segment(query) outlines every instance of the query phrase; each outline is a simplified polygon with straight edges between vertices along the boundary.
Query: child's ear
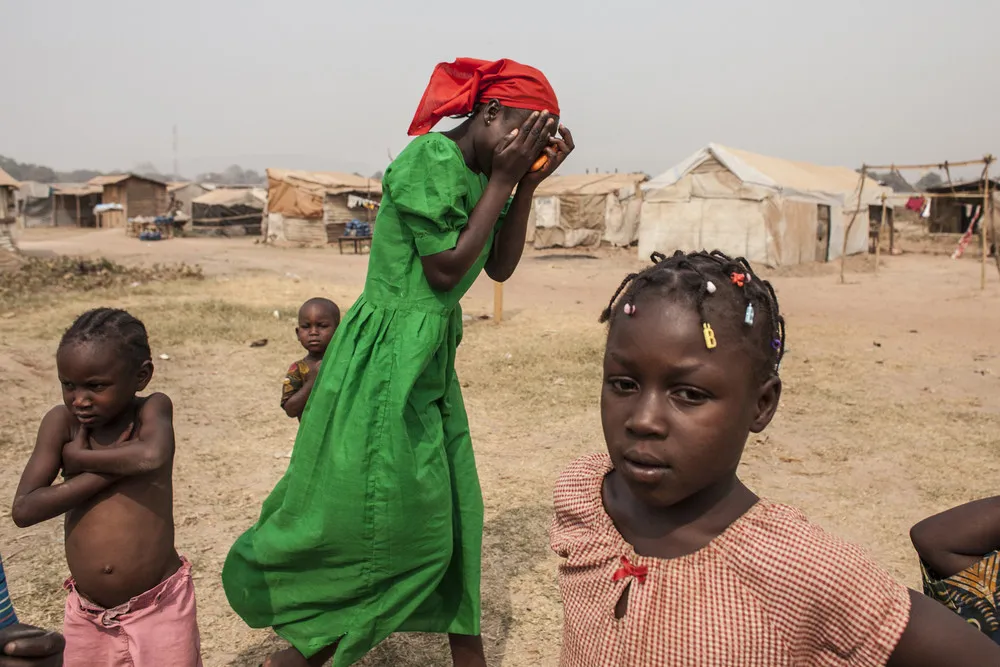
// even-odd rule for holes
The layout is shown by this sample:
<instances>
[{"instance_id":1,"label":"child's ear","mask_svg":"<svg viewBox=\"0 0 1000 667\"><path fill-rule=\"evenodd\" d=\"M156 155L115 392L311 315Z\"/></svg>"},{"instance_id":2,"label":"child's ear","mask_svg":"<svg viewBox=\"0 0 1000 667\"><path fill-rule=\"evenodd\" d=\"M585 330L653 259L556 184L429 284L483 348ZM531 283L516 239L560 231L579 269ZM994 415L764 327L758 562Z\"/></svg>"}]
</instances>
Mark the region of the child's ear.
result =
<instances>
[{"instance_id":1,"label":"child's ear","mask_svg":"<svg viewBox=\"0 0 1000 667\"><path fill-rule=\"evenodd\" d=\"M152 361L146 360L141 365L137 373L137 391L143 391L151 380L153 374L154 368Z\"/></svg>"},{"instance_id":2,"label":"child's ear","mask_svg":"<svg viewBox=\"0 0 1000 667\"><path fill-rule=\"evenodd\" d=\"M488 125L497 118L502 109L502 107L499 101L495 99L489 101L483 111L483 118Z\"/></svg>"},{"instance_id":3,"label":"child's ear","mask_svg":"<svg viewBox=\"0 0 1000 667\"><path fill-rule=\"evenodd\" d=\"M754 433L760 433L767 427L773 418L779 404L782 388L782 384L781 379L777 376L772 376L760 387L760 391L757 402L756 413L752 422L750 430Z\"/></svg>"}]
</instances>

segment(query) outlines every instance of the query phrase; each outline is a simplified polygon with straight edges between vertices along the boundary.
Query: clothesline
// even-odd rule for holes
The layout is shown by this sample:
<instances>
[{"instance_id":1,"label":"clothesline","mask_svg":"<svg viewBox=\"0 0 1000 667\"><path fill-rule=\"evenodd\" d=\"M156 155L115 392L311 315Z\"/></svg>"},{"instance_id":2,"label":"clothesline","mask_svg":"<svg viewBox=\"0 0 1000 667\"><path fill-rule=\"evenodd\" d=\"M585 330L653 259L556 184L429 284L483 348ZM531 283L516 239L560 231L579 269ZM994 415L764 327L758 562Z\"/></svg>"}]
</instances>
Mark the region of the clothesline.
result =
<instances>
[{"instance_id":1,"label":"clothesline","mask_svg":"<svg viewBox=\"0 0 1000 667\"><path fill-rule=\"evenodd\" d=\"M942 169L946 167L960 167L984 164L989 164L996 160L992 155L988 155L980 159L957 162L952 162L948 161L934 164L896 165L892 164L888 165L863 165L863 169L870 171L877 170L915 170Z\"/></svg>"},{"instance_id":2,"label":"clothesline","mask_svg":"<svg viewBox=\"0 0 1000 667\"><path fill-rule=\"evenodd\" d=\"M983 193L909 193L901 192L894 195L898 197L921 198L967 198L971 199L982 200L984 196ZM886 197L891 199L892 195Z\"/></svg>"}]
</instances>

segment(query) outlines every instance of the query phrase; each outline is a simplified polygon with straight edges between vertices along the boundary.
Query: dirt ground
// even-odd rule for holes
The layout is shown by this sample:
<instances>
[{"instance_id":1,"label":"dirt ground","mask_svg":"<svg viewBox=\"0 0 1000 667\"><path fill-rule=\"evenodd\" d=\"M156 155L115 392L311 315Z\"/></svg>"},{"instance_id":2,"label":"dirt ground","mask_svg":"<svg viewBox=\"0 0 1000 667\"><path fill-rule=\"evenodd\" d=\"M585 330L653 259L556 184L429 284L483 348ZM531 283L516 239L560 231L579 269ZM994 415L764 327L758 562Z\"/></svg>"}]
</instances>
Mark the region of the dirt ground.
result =
<instances>
[{"instance_id":1,"label":"dirt ground","mask_svg":"<svg viewBox=\"0 0 1000 667\"><path fill-rule=\"evenodd\" d=\"M761 495L797 506L822 526L869 549L875 558L909 586L919 585L918 567L907 537L907 528L924 516L973 498L995 494L1000 464L1000 280L990 264L986 292L979 290L979 262L932 256L884 257L877 276L869 259L851 260L845 286L838 283L836 265L818 265L771 273L788 325L788 352L782 373L786 389L774 425L748 443L742 476ZM232 540L256 520L260 504L285 469L297 426L278 409L279 383L288 364L300 355L293 333L295 308L307 297L326 294L347 308L362 288L367 258L324 250L274 249L246 239L177 239L145 244L113 231L83 233L33 232L21 241L26 251L103 255L122 263L197 262L205 268L207 279L65 295L0 312L0 371L6 395L0 403L0 481L5 515L43 412L59 400L53 356L58 338L77 313L99 304L125 307L147 322L158 367L150 388L170 394L176 405L175 513L178 548L194 562L205 665L254 665L278 643L270 632L249 630L228 607L220 583L220 569ZM603 328L595 319L626 272L641 265L632 252L528 253L505 291L504 321L499 325L478 317L492 312L492 285L480 281L462 304L470 318L459 360L486 504L484 559L484 628L491 665L556 665L560 641L561 612L556 579L557 559L547 547L552 485L561 469L577 456L603 448L598 409ZM64 567L61 520L19 531L6 515L0 522L0 546L16 606L26 621L52 627L61 625ZM362 663L369 666L449 665L441 637L393 637ZM267 337L266 347L249 348L249 341Z\"/></svg>"}]
</instances>

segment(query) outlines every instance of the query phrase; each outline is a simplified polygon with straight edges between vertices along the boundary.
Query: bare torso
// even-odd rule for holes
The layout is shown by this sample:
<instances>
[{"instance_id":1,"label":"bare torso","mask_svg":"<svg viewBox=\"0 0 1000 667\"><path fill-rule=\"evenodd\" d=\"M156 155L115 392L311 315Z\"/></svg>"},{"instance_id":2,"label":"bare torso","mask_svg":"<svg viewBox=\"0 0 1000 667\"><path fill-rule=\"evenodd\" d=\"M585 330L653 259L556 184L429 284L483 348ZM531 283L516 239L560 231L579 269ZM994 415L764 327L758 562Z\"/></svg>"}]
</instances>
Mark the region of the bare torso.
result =
<instances>
[{"instance_id":1,"label":"bare torso","mask_svg":"<svg viewBox=\"0 0 1000 667\"><path fill-rule=\"evenodd\" d=\"M80 595L105 608L113 608L152 588L177 571L181 563L174 546L174 531L172 507L172 464L148 474L123 478L85 503L66 514L65 529L65 546L68 565Z\"/></svg>"}]
</instances>

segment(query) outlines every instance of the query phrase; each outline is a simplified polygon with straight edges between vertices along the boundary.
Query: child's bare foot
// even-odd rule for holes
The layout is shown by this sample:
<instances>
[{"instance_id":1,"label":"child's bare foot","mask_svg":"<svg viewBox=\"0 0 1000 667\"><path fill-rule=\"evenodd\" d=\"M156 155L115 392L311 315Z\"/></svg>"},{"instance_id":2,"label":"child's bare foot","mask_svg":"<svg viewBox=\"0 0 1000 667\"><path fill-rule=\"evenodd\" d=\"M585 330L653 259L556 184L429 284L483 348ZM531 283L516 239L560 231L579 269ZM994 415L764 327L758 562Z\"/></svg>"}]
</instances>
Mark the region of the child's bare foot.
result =
<instances>
[{"instance_id":1,"label":"child's bare foot","mask_svg":"<svg viewBox=\"0 0 1000 667\"><path fill-rule=\"evenodd\" d=\"M261 667L309 667L309 663L300 652L291 647L286 649L279 651L267 657Z\"/></svg>"},{"instance_id":2,"label":"child's bare foot","mask_svg":"<svg viewBox=\"0 0 1000 667\"><path fill-rule=\"evenodd\" d=\"M332 656L336 648L336 644L322 650L311 658L307 659L297 650L293 646L270 655L263 664L262 667L322 667Z\"/></svg>"},{"instance_id":3,"label":"child's bare foot","mask_svg":"<svg viewBox=\"0 0 1000 667\"><path fill-rule=\"evenodd\" d=\"M453 661L454 667L486 667L486 663L481 636L477 636L457 635L451 634L449 640Z\"/></svg>"}]
</instances>

